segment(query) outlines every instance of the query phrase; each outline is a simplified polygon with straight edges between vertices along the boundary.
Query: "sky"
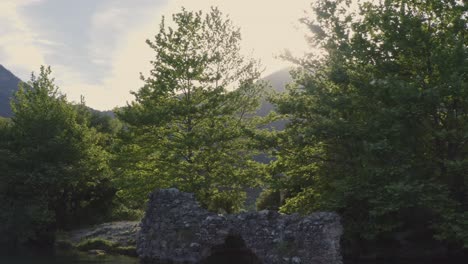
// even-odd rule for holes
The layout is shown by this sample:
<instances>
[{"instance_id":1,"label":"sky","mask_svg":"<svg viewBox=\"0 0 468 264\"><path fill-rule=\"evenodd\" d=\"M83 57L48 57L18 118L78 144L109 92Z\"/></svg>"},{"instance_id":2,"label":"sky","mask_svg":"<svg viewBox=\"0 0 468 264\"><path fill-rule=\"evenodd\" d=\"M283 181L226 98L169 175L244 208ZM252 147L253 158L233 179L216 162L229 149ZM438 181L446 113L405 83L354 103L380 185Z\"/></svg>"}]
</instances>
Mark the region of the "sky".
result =
<instances>
[{"instance_id":1,"label":"sky","mask_svg":"<svg viewBox=\"0 0 468 264\"><path fill-rule=\"evenodd\" d=\"M298 21L309 8L311 0L126 0L0 0L0 63L24 81L29 80L31 72L39 70L40 65L50 65L57 84L70 101L78 101L82 94L85 98L86 104L96 109L107 110L124 105L134 98L129 91L137 91L141 86L140 73L147 74L151 68L149 62L154 56L154 51L149 48L145 42L156 34L163 15L169 18L184 7L188 10L208 10L212 6L218 6L221 11L229 16L235 25L241 27L243 54L260 60L265 68L264 76L290 65L277 57L286 49L299 56L308 49L303 35L307 32Z\"/></svg>"}]
</instances>

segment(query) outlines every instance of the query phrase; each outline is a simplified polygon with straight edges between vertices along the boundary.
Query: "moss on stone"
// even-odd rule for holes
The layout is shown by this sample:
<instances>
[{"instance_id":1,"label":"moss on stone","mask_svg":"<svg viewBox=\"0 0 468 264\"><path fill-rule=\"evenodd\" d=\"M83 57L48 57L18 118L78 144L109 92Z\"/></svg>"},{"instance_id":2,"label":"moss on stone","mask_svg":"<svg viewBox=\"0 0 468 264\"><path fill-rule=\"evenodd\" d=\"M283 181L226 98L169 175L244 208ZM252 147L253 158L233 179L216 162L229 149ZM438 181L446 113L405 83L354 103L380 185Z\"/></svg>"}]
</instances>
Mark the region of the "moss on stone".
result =
<instances>
[{"instance_id":1,"label":"moss on stone","mask_svg":"<svg viewBox=\"0 0 468 264\"><path fill-rule=\"evenodd\" d=\"M87 239L80 242L76 245L77 249L81 250L82 251L86 251L98 249L108 251L106 252L111 252L112 249L118 247L118 244L114 242L100 238L93 238L91 239Z\"/></svg>"},{"instance_id":2,"label":"moss on stone","mask_svg":"<svg viewBox=\"0 0 468 264\"><path fill-rule=\"evenodd\" d=\"M112 253L120 254L121 255L137 257L136 248L135 246L123 246L119 247L116 247Z\"/></svg>"},{"instance_id":3,"label":"moss on stone","mask_svg":"<svg viewBox=\"0 0 468 264\"><path fill-rule=\"evenodd\" d=\"M76 245L76 248L81 251L99 250L103 250L108 253L112 254L116 254L130 256L137 256L136 252L136 248L133 246L120 246L118 243L104 239L100 238L94 238L88 239L82 241Z\"/></svg>"}]
</instances>

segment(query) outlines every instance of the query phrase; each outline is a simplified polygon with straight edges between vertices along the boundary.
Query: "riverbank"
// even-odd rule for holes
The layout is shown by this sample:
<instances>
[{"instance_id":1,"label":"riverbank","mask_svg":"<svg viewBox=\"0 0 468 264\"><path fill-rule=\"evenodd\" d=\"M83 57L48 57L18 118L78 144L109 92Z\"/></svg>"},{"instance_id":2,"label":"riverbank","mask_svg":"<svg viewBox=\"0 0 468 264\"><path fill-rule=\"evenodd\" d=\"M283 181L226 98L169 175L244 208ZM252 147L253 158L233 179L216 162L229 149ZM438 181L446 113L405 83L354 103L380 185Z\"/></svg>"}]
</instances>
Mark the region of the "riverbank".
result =
<instances>
[{"instance_id":1,"label":"riverbank","mask_svg":"<svg viewBox=\"0 0 468 264\"><path fill-rule=\"evenodd\" d=\"M55 248L59 250L66 250L75 249L79 251L85 252L91 255L108 255L106 254L123 255L136 257L136 237L139 230L139 222L135 221L122 221L120 222L116 222L106 223L86 228L84 228L67 232L57 232L56 237Z\"/></svg>"}]
</instances>

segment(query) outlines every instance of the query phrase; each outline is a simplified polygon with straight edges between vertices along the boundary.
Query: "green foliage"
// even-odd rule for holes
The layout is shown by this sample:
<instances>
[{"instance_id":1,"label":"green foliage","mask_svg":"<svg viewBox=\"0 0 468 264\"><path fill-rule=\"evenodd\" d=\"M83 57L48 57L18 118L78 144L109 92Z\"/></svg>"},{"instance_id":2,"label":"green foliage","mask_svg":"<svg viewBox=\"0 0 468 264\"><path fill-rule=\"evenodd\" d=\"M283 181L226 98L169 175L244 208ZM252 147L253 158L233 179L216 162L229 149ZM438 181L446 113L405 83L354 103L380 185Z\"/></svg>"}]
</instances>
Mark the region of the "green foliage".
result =
<instances>
[{"instance_id":1,"label":"green foliage","mask_svg":"<svg viewBox=\"0 0 468 264\"><path fill-rule=\"evenodd\" d=\"M155 57L152 62L153 67L149 77L142 77L146 84L135 95L135 102L120 110L117 115L124 122L127 129L123 131L118 149L118 156L115 162L119 176L116 181L121 190L118 194L122 198L133 201L140 206L146 199L147 194L157 188L176 187L184 191L196 193L199 200L206 206L214 210L235 211L239 209L245 196L240 193L245 186L256 185L262 167L249 159L253 155L251 135L256 126L251 114L259 104L260 92L263 84L256 82L259 75L255 61L247 60L240 55L240 34L238 29L216 9L212 9L208 14L204 15L200 12L190 12L185 10L173 15L174 27L167 27L163 19L158 33L152 41L148 40L148 44L155 52Z\"/></svg>"},{"instance_id":2,"label":"green foliage","mask_svg":"<svg viewBox=\"0 0 468 264\"><path fill-rule=\"evenodd\" d=\"M89 127L96 129L100 133L113 136L117 134L121 131L122 127L122 123L117 119L113 117L113 113L111 111L103 112L95 110L86 106L83 97L82 100L79 104L73 105L78 113L79 122L84 123Z\"/></svg>"},{"instance_id":3,"label":"green foliage","mask_svg":"<svg viewBox=\"0 0 468 264\"><path fill-rule=\"evenodd\" d=\"M281 195L279 191L270 189L265 189L265 191L264 189L258 198L257 197L256 205L257 211L266 210L271 210L278 211L280 206L281 206Z\"/></svg>"},{"instance_id":4,"label":"green foliage","mask_svg":"<svg viewBox=\"0 0 468 264\"><path fill-rule=\"evenodd\" d=\"M119 199L116 199L116 203L113 207L112 212L110 216L106 221L139 221L143 218L144 214L144 210L143 209L139 209L129 208L129 207L125 205L129 203L125 201L119 201Z\"/></svg>"},{"instance_id":5,"label":"green foliage","mask_svg":"<svg viewBox=\"0 0 468 264\"><path fill-rule=\"evenodd\" d=\"M302 65L293 72L295 82L286 95L275 99L280 113L289 115L291 121L286 130L278 139L278 159L274 167L274 174L285 173L274 183L292 195L281 209L285 212L310 212L316 210L336 210L343 215L347 241L377 240L386 238L399 231L421 229L438 239L461 246L468 247L468 148L466 131L468 131L467 40L466 8L462 2L433 0L423 1L369 1L360 4L360 9L354 13L350 7L352 1L335 1L321 0L314 5L315 17L301 20L312 30L311 44L320 50L322 54L311 54L295 61Z\"/></svg>"},{"instance_id":6,"label":"green foliage","mask_svg":"<svg viewBox=\"0 0 468 264\"><path fill-rule=\"evenodd\" d=\"M10 120L9 118L0 117L0 128L3 128L9 125L11 121Z\"/></svg>"},{"instance_id":7,"label":"green foliage","mask_svg":"<svg viewBox=\"0 0 468 264\"><path fill-rule=\"evenodd\" d=\"M96 250L96 249L103 250L110 252L115 248L116 248L118 244L114 242L100 238L93 238L91 239L87 239L80 242L76 245L76 248L83 251Z\"/></svg>"},{"instance_id":8,"label":"green foliage","mask_svg":"<svg viewBox=\"0 0 468 264\"><path fill-rule=\"evenodd\" d=\"M120 246L115 248L110 252L113 253L121 255L136 257L138 257L137 251L135 246Z\"/></svg>"},{"instance_id":9,"label":"green foliage","mask_svg":"<svg viewBox=\"0 0 468 264\"><path fill-rule=\"evenodd\" d=\"M93 238L91 239L87 239L80 242L76 245L76 248L82 251L97 250L103 250L107 253L123 255L130 256L137 256L136 251L136 246L121 246L116 242L115 242L100 238Z\"/></svg>"},{"instance_id":10,"label":"green foliage","mask_svg":"<svg viewBox=\"0 0 468 264\"><path fill-rule=\"evenodd\" d=\"M210 190L204 200L208 200L206 206L208 210L215 212L226 214L231 214L239 211L243 208L244 202L246 198L246 193L243 191L236 190L222 191L214 190Z\"/></svg>"},{"instance_id":11,"label":"green foliage","mask_svg":"<svg viewBox=\"0 0 468 264\"><path fill-rule=\"evenodd\" d=\"M100 135L95 129L90 128L74 108L59 91L50 75L50 68L41 67L39 76L33 74L28 85L21 84L11 103L14 114L8 126L0 126L2 140L0 141L1 163L0 183L1 209L0 219L3 224L0 229L0 233L3 240L13 244L21 244L28 241L41 240L57 228L68 228L81 224L91 223L105 216L109 209L108 203L113 199L115 191L111 185L108 163L109 156L98 143Z\"/></svg>"}]
</instances>

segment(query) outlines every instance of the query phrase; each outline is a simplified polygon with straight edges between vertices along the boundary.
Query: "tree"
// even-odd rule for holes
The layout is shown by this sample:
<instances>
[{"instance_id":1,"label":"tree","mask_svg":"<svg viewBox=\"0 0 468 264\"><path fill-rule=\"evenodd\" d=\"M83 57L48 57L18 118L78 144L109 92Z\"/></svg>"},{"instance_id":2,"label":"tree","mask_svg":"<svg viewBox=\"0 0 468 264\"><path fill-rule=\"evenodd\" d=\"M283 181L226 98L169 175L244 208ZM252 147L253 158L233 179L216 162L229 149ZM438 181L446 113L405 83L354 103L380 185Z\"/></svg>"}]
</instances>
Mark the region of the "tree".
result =
<instances>
[{"instance_id":1,"label":"tree","mask_svg":"<svg viewBox=\"0 0 468 264\"><path fill-rule=\"evenodd\" d=\"M0 146L1 151L8 154L2 157L2 164L5 170L0 174L1 202L2 213L0 217L4 224L0 230L2 239L11 244L20 244L30 241L47 239L54 230L67 228L95 221L98 217L103 217L108 209L108 204L115 192L110 184L110 171L108 165L108 155L97 143L99 137L94 129L90 129L86 124L78 122L78 115L75 109L59 91L50 75L50 68L41 67L39 76L32 75L31 80L27 85L21 84L11 103L14 115L4 134L5 139Z\"/></svg>"},{"instance_id":2,"label":"tree","mask_svg":"<svg viewBox=\"0 0 468 264\"><path fill-rule=\"evenodd\" d=\"M256 61L245 59L240 53L240 31L217 9L213 7L209 13L182 11L173 15L174 27L167 27L163 18L158 32L153 41L147 40L148 45L155 51L155 55L149 77L141 77L146 84L135 94L135 101L120 111L117 116L129 125L125 137L130 143L123 145L119 161L122 184L129 183L136 184L125 194L140 202L146 199L146 194L155 188L176 187L184 191L194 192L203 204L213 210L222 209L229 211L238 210L242 205L243 195L243 186L255 184L260 173L258 166L248 158L253 154L248 136L254 125L250 114L258 105L258 100L262 84L257 82L259 75Z\"/></svg>"},{"instance_id":3,"label":"tree","mask_svg":"<svg viewBox=\"0 0 468 264\"><path fill-rule=\"evenodd\" d=\"M361 3L358 11L351 11L352 1L335 1L321 0L314 5L315 18L305 18L301 21L312 31L311 43L323 51L321 55L310 54L304 58L294 60L301 65L294 73L295 84L291 86L287 95L275 100L281 113L290 115L291 122L279 140L279 156L274 168L277 173L285 173L275 183L289 195L281 209L286 212L300 211L305 213L316 210L337 210L344 218L347 241L356 246L367 241L390 241L398 231L408 240L428 240L432 237L459 248L468 246L468 147L466 133L468 129L467 48L466 7L461 1L447 0L409 1L405 0L369 1Z\"/></svg>"},{"instance_id":4,"label":"tree","mask_svg":"<svg viewBox=\"0 0 468 264\"><path fill-rule=\"evenodd\" d=\"M122 128L122 124L119 119L114 116L114 112L110 111L104 111L104 112L93 109L85 105L84 97L82 97L82 101L78 104L74 104L73 106L77 112L77 122L87 126L92 129L96 130L98 137L99 135L98 145L102 146L105 150L111 153L114 146L115 140Z\"/></svg>"}]
</instances>

